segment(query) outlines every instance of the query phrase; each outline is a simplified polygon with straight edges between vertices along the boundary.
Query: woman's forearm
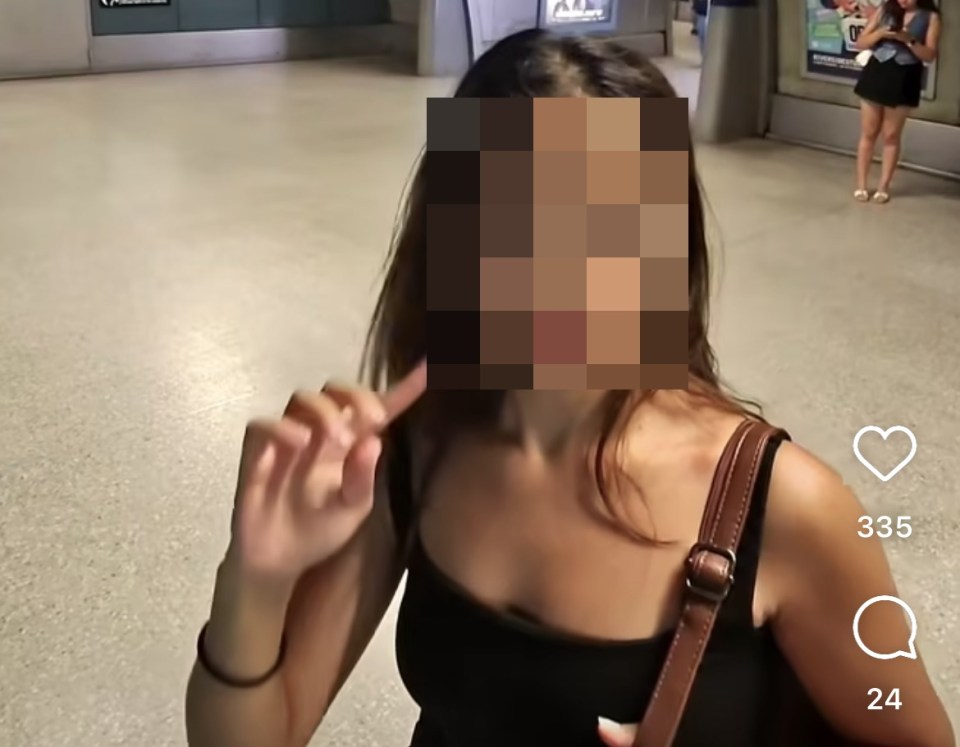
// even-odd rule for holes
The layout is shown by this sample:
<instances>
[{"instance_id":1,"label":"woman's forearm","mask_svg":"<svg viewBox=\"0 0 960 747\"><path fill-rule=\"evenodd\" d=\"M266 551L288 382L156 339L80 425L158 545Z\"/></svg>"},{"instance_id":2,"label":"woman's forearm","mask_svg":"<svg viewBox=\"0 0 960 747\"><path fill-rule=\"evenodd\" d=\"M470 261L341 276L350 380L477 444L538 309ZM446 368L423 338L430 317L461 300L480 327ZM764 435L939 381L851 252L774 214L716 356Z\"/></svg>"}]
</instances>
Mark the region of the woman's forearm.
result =
<instances>
[{"instance_id":1,"label":"woman's forearm","mask_svg":"<svg viewBox=\"0 0 960 747\"><path fill-rule=\"evenodd\" d=\"M875 31L863 34L857 39L856 45L858 49L862 51L872 49L884 39L884 35L886 32L882 30Z\"/></svg>"},{"instance_id":2,"label":"woman's forearm","mask_svg":"<svg viewBox=\"0 0 960 747\"><path fill-rule=\"evenodd\" d=\"M935 61L937 57L937 51L923 44L918 43L910 46L910 49L915 56L924 63L931 63Z\"/></svg>"},{"instance_id":3,"label":"woman's forearm","mask_svg":"<svg viewBox=\"0 0 960 747\"><path fill-rule=\"evenodd\" d=\"M286 611L293 588L292 584L269 584L248 578L229 561L225 561L218 572L213 604L204 643L205 656L217 670L239 679L253 679L271 670L279 655ZM186 723L188 742L191 747L291 747L289 708L283 683L282 668L269 680L254 688L238 688L223 684L209 673L198 661L194 666L187 692Z\"/></svg>"}]
</instances>

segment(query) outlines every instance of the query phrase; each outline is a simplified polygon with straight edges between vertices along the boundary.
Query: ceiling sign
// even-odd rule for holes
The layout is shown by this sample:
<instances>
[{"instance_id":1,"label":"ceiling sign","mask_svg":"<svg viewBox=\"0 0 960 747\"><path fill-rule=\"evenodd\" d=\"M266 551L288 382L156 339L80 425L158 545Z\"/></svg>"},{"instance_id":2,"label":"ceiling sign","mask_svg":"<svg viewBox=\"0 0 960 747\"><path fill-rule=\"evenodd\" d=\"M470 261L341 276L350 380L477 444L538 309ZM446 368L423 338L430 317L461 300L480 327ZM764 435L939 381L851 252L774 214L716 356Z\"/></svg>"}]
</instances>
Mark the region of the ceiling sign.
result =
<instances>
[{"instance_id":1,"label":"ceiling sign","mask_svg":"<svg viewBox=\"0 0 960 747\"><path fill-rule=\"evenodd\" d=\"M142 7L147 6L167 6L171 4L171 0L100 0L101 7L108 8Z\"/></svg>"}]
</instances>

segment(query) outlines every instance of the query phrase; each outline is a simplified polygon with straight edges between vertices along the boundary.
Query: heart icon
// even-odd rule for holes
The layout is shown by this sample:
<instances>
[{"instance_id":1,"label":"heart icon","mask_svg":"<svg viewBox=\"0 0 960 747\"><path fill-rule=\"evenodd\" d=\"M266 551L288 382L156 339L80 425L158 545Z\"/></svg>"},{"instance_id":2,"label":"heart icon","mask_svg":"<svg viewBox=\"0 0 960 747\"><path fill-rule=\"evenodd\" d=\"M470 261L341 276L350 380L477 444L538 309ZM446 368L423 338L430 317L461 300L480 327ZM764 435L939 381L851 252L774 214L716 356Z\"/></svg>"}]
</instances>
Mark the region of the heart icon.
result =
<instances>
[{"instance_id":1,"label":"heart icon","mask_svg":"<svg viewBox=\"0 0 960 747\"><path fill-rule=\"evenodd\" d=\"M879 479L884 482L888 481L903 469L915 456L917 449L917 441L914 433L904 426L894 426L884 430L876 426L864 426L855 436L853 442L853 451L858 460L865 466ZM910 439L911 449L907 456L887 474L882 473L862 455L859 446L861 438L866 434L871 432L879 434L885 442L892 433L904 433Z\"/></svg>"}]
</instances>

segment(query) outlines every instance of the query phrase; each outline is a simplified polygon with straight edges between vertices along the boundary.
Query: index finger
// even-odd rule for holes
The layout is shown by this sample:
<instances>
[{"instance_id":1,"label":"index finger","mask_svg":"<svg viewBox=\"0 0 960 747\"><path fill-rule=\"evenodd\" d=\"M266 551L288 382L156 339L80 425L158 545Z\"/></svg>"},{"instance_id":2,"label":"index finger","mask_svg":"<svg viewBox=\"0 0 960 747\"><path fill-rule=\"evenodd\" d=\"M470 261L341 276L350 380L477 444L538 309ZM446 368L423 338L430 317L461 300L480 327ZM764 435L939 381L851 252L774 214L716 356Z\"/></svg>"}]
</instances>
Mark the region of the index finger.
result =
<instances>
[{"instance_id":1,"label":"index finger","mask_svg":"<svg viewBox=\"0 0 960 747\"><path fill-rule=\"evenodd\" d=\"M427 386L426 365L426 360L421 360L403 379L382 395L381 400L386 416L386 423L388 424L397 418L413 405L422 395L425 391Z\"/></svg>"}]
</instances>

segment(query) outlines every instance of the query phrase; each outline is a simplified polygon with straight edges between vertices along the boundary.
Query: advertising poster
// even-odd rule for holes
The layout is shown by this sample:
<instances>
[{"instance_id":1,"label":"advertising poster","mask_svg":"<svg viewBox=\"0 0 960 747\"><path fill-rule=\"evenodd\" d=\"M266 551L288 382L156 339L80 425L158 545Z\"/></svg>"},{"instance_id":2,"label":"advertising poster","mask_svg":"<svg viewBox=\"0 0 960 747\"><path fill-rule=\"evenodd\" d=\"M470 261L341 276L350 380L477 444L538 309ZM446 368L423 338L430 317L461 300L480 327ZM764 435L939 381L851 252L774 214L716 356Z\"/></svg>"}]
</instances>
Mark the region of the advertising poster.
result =
<instances>
[{"instance_id":1,"label":"advertising poster","mask_svg":"<svg viewBox=\"0 0 960 747\"><path fill-rule=\"evenodd\" d=\"M542 25L546 27L555 27L567 25L611 25L613 21L613 0L544 0Z\"/></svg>"},{"instance_id":2,"label":"advertising poster","mask_svg":"<svg viewBox=\"0 0 960 747\"><path fill-rule=\"evenodd\" d=\"M875 14L882 12L884 0L806 0L806 22L805 71L806 77L822 79L854 85L861 69L856 62L858 38ZM931 99L935 96L935 66L930 65L925 68L924 98Z\"/></svg>"}]
</instances>

